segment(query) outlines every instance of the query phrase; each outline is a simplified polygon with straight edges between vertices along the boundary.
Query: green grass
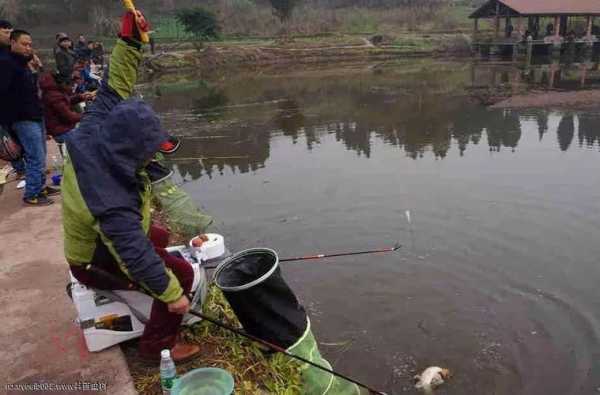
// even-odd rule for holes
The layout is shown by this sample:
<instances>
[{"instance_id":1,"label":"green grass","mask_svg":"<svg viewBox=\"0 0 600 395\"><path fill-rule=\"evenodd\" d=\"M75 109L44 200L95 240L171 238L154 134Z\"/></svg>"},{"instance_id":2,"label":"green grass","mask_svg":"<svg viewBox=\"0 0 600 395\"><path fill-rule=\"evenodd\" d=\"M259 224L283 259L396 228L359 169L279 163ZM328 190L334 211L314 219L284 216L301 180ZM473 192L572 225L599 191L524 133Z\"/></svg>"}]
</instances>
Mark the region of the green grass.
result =
<instances>
[{"instance_id":1,"label":"green grass","mask_svg":"<svg viewBox=\"0 0 600 395\"><path fill-rule=\"evenodd\" d=\"M235 393L244 394L259 394L263 393L283 395L299 395L301 391L301 380L300 365L288 357L279 353L268 355L254 343L205 321L183 330L182 334L187 341L199 344L202 351L202 355L191 362L177 366L178 375L181 375L193 369L201 367L218 367L226 370L234 376L235 382ZM136 389L141 395L161 395L158 367L150 368L143 367L134 357L128 356L128 361ZM220 321L237 328L242 328L240 324L220 290L214 285L209 288L209 295L203 307L204 313Z\"/></svg>"},{"instance_id":2,"label":"green grass","mask_svg":"<svg viewBox=\"0 0 600 395\"><path fill-rule=\"evenodd\" d=\"M378 23L376 19L370 15L361 11L362 10L357 10L356 14L349 18L349 20L343 30L349 33L375 33L378 28Z\"/></svg>"}]
</instances>

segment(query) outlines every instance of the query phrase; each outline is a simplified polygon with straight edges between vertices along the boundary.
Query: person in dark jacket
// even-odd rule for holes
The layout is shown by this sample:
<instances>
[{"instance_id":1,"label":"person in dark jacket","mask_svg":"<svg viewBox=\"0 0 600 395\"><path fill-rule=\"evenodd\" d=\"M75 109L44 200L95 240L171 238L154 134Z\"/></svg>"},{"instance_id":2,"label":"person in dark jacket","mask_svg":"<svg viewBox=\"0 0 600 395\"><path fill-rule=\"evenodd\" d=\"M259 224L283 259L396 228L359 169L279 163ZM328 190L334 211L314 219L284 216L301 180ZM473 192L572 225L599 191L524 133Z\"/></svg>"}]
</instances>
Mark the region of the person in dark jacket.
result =
<instances>
[{"instance_id":1,"label":"person in dark jacket","mask_svg":"<svg viewBox=\"0 0 600 395\"><path fill-rule=\"evenodd\" d=\"M179 361L193 357L201 351L198 346L178 341L178 331L184 314L189 311L190 303L186 295L190 292L194 278L193 269L186 261L168 255L161 245L153 245L149 237L150 228L151 181L146 167L168 136L161 127L159 119L149 105L140 100L131 98L138 75L138 68L143 58L139 32L129 33L135 16L129 11L124 19L120 37L113 50L109 69L94 101L86 110L77 129L66 137L67 154L65 158L62 186L63 196L63 223L65 242L65 254L73 275L85 285L108 290L119 286L86 269L90 266L119 276L126 280L135 282L155 296L151 314L139 344L139 356L149 360L159 360L161 350L170 348L174 360Z\"/></svg>"},{"instance_id":2,"label":"person in dark jacket","mask_svg":"<svg viewBox=\"0 0 600 395\"><path fill-rule=\"evenodd\" d=\"M40 79L40 87L42 91L42 96L44 111L44 120L47 133L54 138L57 143L63 143L65 136L75 128L76 124L80 122L82 114L73 110L73 106L84 101L93 99L95 95L91 93L87 93L75 95L72 94L72 79L68 76L63 76L58 73L44 73Z\"/></svg>"},{"instance_id":3,"label":"person in dark jacket","mask_svg":"<svg viewBox=\"0 0 600 395\"><path fill-rule=\"evenodd\" d=\"M0 63L2 79L0 79L0 125L7 129L9 128L12 123L11 113L5 110L9 107L11 99L9 95L8 89L10 81L6 78L3 77L10 74L6 74L13 63L10 47L11 45L10 36L13 30L13 25L9 22L4 20L0 20Z\"/></svg>"},{"instance_id":4,"label":"person in dark jacket","mask_svg":"<svg viewBox=\"0 0 600 395\"><path fill-rule=\"evenodd\" d=\"M92 59L94 63L102 68L103 68L104 62L104 48L102 43L98 41L94 43L94 45Z\"/></svg>"},{"instance_id":5,"label":"person in dark jacket","mask_svg":"<svg viewBox=\"0 0 600 395\"><path fill-rule=\"evenodd\" d=\"M79 39L75 48L75 52L77 59L91 59L93 46L93 42L91 41L88 43L84 36L82 34L79 38Z\"/></svg>"},{"instance_id":6,"label":"person in dark jacket","mask_svg":"<svg viewBox=\"0 0 600 395\"><path fill-rule=\"evenodd\" d=\"M16 135L24 151L26 187L23 200L26 205L48 205L54 202L47 196L59 194L58 190L46 186L46 137L43 125L43 115L37 79L38 72L41 68L41 63L33 51L31 34L22 30L14 30L11 34L11 50L10 57L0 62L0 95L2 99L1 118L9 121L11 129Z\"/></svg>"},{"instance_id":7,"label":"person in dark jacket","mask_svg":"<svg viewBox=\"0 0 600 395\"><path fill-rule=\"evenodd\" d=\"M71 48L72 44L71 40L67 37L63 37L58 41L59 48L55 54L55 58L56 68L59 73L63 75L71 75L76 61L76 56L75 52Z\"/></svg>"},{"instance_id":8,"label":"person in dark jacket","mask_svg":"<svg viewBox=\"0 0 600 395\"><path fill-rule=\"evenodd\" d=\"M53 48L53 55L55 59L58 51L60 51L61 47L59 45L60 40L65 37L69 37L68 36L67 34L63 32L60 32L55 35L55 44Z\"/></svg>"},{"instance_id":9,"label":"person in dark jacket","mask_svg":"<svg viewBox=\"0 0 600 395\"><path fill-rule=\"evenodd\" d=\"M10 36L13 30L12 24L8 21L4 20L0 20L0 65L4 64L5 65L12 62L10 51ZM9 130L12 123L9 112L3 111L1 109L8 106L7 102L10 98L7 91L8 86L0 81L0 107L0 127L9 132L14 139L15 135ZM25 172L25 164L22 158L11 162L13 168L17 175L18 180L24 178Z\"/></svg>"},{"instance_id":10,"label":"person in dark jacket","mask_svg":"<svg viewBox=\"0 0 600 395\"><path fill-rule=\"evenodd\" d=\"M13 31L13 27L11 23L5 20L0 20L0 48L5 49L5 50L9 48L10 44L10 35Z\"/></svg>"}]
</instances>

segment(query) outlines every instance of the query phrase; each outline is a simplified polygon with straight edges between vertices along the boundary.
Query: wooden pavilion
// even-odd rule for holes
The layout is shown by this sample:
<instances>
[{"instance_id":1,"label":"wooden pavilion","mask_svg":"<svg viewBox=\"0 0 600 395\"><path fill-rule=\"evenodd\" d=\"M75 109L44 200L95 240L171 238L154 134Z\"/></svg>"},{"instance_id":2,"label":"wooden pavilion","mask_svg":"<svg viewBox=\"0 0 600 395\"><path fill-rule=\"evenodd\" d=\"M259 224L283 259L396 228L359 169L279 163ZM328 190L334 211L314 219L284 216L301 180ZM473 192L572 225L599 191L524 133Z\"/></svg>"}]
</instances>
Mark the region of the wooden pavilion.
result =
<instances>
[{"instance_id":1,"label":"wooden pavilion","mask_svg":"<svg viewBox=\"0 0 600 395\"><path fill-rule=\"evenodd\" d=\"M560 46L566 40L585 42L592 44L596 41L594 23L594 18L600 15L600 0L489 0L469 16L474 20L474 37L476 41L480 30L478 25L479 19L489 19L493 20L494 40L496 44L522 40L536 41ZM576 18L580 21L584 20L585 24L581 23L585 30L577 32L568 29L569 18ZM542 18L550 22L545 26L539 26ZM500 26L504 19L504 34L500 36Z\"/></svg>"}]
</instances>

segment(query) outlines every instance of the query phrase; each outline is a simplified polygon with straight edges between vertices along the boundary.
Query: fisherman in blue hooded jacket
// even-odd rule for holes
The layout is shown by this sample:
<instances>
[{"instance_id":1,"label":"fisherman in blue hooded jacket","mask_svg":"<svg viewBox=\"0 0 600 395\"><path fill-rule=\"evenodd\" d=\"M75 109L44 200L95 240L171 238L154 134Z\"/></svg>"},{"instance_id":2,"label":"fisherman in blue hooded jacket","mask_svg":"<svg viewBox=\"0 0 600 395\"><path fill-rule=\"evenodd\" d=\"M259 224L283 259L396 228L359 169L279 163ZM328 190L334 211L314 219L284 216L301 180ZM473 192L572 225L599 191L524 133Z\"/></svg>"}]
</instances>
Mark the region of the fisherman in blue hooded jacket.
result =
<instances>
[{"instance_id":1,"label":"fisherman in blue hooded jacket","mask_svg":"<svg viewBox=\"0 0 600 395\"><path fill-rule=\"evenodd\" d=\"M110 289L115 287L86 269L91 265L138 284L155 297L150 318L139 344L140 358L159 361L161 349L170 349L175 362L188 359L198 354L199 346L178 341L178 332L183 316L191 307L187 297L193 282L193 270L187 262L167 256L164 250L155 247L148 236L151 225L150 211L151 183L146 167L168 137L161 127L158 117L149 105L140 100L131 98L142 56L140 27L134 21L143 21L143 14L128 11L123 20L120 36L113 51L110 64L94 103L88 107L77 129L66 138L66 155L62 185L65 254L73 275L82 283L99 289Z\"/></svg>"}]
</instances>

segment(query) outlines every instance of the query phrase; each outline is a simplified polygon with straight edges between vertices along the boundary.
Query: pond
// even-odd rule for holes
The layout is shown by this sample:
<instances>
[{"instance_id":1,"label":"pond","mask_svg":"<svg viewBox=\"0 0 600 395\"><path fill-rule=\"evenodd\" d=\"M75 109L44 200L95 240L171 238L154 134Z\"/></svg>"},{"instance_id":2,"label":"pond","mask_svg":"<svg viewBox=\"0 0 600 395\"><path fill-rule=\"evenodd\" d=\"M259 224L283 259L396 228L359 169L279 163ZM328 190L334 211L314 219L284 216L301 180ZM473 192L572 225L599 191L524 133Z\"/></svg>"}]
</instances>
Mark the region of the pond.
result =
<instances>
[{"instance_id":1,"label":"pond","mask_svg":"<svg viewBox=\"0 0 600 395\"><path fill-rule=\"evenodd\" d=\"M551 72L553 67L522 70L512 66L412 60L388 63L222 75L206 81L190 76L150 82L142 88L173 134L184 136L182 148L171 162L178 182L217 220L233 251L254 247L271 247L282 257L393 246L398 241L404 246L398 253L281 264L284 276L307 308L323 352L340 371L390 393L412 393L412 375L431 364L450 368L455 376L437 394L592 394L600 389L600 241L600 110L490 110L475 97L473 89L498 89L512 93L529 89L578 89L599 82L597 64Z\"/></svg>"}]
</instances>

